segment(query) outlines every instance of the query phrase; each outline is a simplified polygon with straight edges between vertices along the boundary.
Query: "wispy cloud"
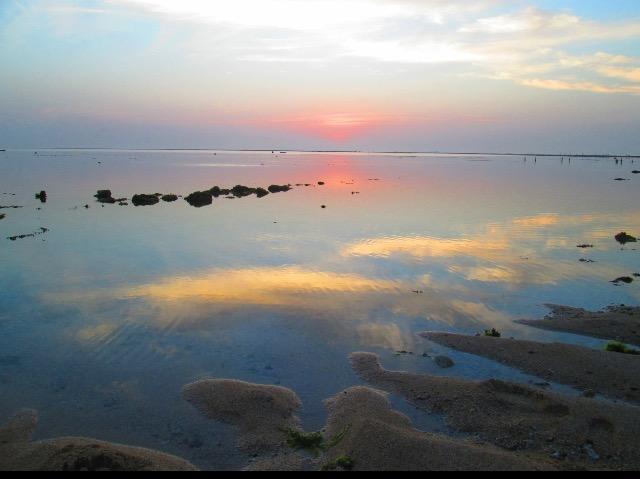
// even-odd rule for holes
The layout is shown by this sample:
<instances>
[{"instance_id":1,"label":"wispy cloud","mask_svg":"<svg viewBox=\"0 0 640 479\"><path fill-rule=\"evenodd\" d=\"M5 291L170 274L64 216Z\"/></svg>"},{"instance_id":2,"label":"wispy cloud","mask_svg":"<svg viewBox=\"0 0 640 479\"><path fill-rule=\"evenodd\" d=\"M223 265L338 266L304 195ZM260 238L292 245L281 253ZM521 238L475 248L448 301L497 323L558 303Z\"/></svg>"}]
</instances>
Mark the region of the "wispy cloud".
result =
<instances>
[{"instance_id":1,"label":"wispy cloud","mask_svg":"<svg viewBox=\"0 0 640 479\"><path fill-rule=\"evenodd\" d=\"M532 7L516 8L498 0L449 2L438 0L349 0L310 0L303 2L291 0L237 0L233 2L194 0L109 0L108 4L128 7L147 14L158 15L168 21L197 23L205 29L205 33L198 33L192 48L202 56L228 54L242 62L324 62L347 58L358 58L374 62L409 64L459 63L467 67L470 73L508 80L529 87L560 90L580 90L598 93L616 93L637 94L640 87L639 58L625 57L623 66L614 53L595 52L589 57L570 56L566 50L585 43L626 40L640 37L640 22L633 18L614 22L588 20L568 11L551 11ZM206 43L207 29L223 29L226 33L223 39L216 33L216 43ZM507 12L491 15L497 8Z\"/></svg>"}]
</instances>

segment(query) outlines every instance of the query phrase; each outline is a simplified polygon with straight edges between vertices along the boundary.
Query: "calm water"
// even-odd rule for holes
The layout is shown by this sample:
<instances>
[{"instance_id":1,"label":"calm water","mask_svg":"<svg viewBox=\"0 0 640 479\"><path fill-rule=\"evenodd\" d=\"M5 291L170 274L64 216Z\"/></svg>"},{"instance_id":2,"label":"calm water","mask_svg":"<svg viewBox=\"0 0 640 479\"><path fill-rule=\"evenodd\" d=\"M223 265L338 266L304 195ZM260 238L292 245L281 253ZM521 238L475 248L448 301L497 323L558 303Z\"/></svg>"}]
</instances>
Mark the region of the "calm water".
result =
<instances>
[{"instance_id":1,"label":"calm water","mask_svg":"<svg viewBox=\"0 0 640 479\"><path fill-rule=\"evenodd\" d=\"M512 320L545 315L544 303L558 303L597 309L612 303L638 304L640 282L616 287L609 281L640 271L639 253L631 246L622 250L612 237L621 230L640 235L640 177L630 173L640 165L611 160L542 158L471 156L194 152L174 151L31 151L0 152L0 205L23 205L23 209L4 209L0 227L0 418L27 406L39 410L41 418L37 438L78 435L155 448L186 457L201 467L234 468L245 462L233 449L233 429L206 421L180 398L180 387L200 377L219 377L282 385L294 389L306 405L300 415L306 428L321 428L325 418L322 400L349 386L361 383L351 371L346 355L357 350L378 352L388 368L479 378L495 376L525 381L531 379L487 360L447 352L458 364L445 372L420 355L444 350L415 336L418 331L441 330L474 333L492 326L511 336L549 341L559 339L599 348L601 341L518 326ZM196 209L181 201L148 207L98 205L91 196L99 189L110 188L115 197L154 192L188 194L192 191L238 184L267 187L271 184L313 184L263 198L216 199L212 206ZM395 403L423 428L438 427L394 398ZM12 242L4 237L35 232L41 227L49 232ZM33 198L43 188L49 193L46 205ZM595 245L594 249L577 249L582 242ZM401 349L415 355L395 355Z\"/></svg>"}]
</instances>

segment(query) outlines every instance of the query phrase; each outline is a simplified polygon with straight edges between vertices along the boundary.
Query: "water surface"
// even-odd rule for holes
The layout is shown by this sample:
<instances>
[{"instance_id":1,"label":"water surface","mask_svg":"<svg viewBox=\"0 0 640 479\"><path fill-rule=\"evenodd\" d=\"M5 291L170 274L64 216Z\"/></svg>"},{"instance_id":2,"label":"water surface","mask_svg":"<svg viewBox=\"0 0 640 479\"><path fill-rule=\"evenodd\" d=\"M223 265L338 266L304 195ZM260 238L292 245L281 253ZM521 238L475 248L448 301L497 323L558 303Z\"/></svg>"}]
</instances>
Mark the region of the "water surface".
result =
<instances>
[{"instance_id":1,"label":"water surface","mask_svg":"<svg viewBox=\"0 0 640 479\"><path fill-rule=\"evenodd\" d=\"M361 350L380 353L387 368L478 378L495 376L525 381L533 379L487 360L448 351L415 336L416 331L437 330L475 333L493 327L510 336L547 341L561 340L600 348L601 341L565 334L556 334L514 324L514 319L543 317L546 302L598 309L614 303L638 304L640 281L617 287L610 280L640 272L639 254L631 244L622 249L612 237L621 231L640 235L640 181L630 160L547 158L464 155L321 154L254 152L85 150L31 150L0 153L0 205L24 207L0 210L7 217L0 221L0 418L28 406L41 412L37 438L76 434L159 449L190 459L202 468L239 468L245 461L233 448L233 429L206 421L179 397L181 386L201 377L232 378L286 386L298 392L305 406L299 415L307 429L322 427L325 417L322 400L349 386L361 383L349 367L348 353ZM212 206L195 209L182 200L148 207L100 205L92 198L97 189L111 189L115 197L130 197L136 193L188 193L216 186L288 184L311 184L261 198L215 199ZM449 354L458 364L446 372L421 355ZM432 427L434 423L396 400L393 404L410 414L420 427ZM48 232L14 241L4 238L44 229ZM44 189L49 193L45 204L35 199L34 193Z\"/></svg>"}]
</instances>

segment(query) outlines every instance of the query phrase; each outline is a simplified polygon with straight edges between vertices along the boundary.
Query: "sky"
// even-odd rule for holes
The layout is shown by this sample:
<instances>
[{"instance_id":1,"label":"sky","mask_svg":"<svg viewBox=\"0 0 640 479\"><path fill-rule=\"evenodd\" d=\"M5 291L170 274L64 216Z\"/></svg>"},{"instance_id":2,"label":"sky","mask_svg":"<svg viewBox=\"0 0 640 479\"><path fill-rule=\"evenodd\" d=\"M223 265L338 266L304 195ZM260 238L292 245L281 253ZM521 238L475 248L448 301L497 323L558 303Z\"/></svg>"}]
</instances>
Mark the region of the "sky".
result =
<instances>
[{"instance_id":1,"label":"sky","mask_svg":"<svg viewBox=\"0 0 640 479\"><path fill-rule=\"evenodd\" d=\"M306 149L321 150L583 153L640 154L640 3L636 0L472 0L67 0L0 0L0 148L88 147L131 148Z\"/></svg>"}]
</instances>

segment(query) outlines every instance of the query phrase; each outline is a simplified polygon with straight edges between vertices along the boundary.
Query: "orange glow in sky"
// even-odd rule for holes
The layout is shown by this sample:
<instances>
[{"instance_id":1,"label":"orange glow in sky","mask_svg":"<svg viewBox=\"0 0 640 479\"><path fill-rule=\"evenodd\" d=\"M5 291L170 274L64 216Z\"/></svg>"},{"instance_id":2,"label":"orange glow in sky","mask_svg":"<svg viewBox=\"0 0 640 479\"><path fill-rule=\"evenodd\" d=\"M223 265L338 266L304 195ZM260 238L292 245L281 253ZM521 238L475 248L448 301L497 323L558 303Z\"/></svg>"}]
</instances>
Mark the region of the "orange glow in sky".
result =
<instances>
[{"instance_id":1,"label":"orange glow in sky","mask_svg":"<svg viewBox=\"0 0 640 479\"><path fill-rule=\"evenodd\" d=\"M322 113L313 115L304 116L280 120L276 120L272 122L295 132L310 136L338 142L343 142L369 133L382 125L399 124L402 120L392 117L382 115L350 113Z\"/></svg>"}]
</instances>

